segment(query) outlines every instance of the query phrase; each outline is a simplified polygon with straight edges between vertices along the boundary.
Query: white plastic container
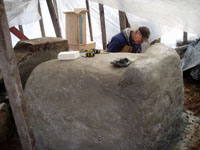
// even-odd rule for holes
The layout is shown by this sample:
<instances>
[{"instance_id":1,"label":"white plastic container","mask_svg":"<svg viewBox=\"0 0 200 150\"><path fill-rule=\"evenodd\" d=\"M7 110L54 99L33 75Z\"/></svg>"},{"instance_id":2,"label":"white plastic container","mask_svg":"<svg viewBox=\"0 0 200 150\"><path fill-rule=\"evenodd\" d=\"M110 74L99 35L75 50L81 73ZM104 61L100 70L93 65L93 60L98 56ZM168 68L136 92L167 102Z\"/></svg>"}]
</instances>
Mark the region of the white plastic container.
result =
<instances>
[{"instance_id":1,"label":"white plastic container","mask_svg":"<svg viewBox=\"0 0 200 150\"><path fill-rule=\"evenodd\" d=\"M69 60L78 59L76 58L80 57L80 55L79 51L69 51L65 52L61 52L59 53L57 58L59 59L57 60Z\"/></svg>"}]
</instances>

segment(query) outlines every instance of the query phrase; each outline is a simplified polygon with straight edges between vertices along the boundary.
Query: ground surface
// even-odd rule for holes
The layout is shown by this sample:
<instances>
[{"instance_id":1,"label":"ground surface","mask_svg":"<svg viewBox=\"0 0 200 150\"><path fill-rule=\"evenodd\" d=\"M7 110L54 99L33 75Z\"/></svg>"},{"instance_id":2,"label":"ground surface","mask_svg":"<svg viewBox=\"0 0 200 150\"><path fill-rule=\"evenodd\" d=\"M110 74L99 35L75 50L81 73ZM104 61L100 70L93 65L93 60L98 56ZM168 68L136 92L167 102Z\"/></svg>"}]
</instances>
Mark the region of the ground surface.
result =
<instances>
[{"instance_id":1,"label":"ground surface","mask_svg":"<svg viewBox=\"0 0 200 150\"><path fill-rule=\"evenodd\" d=\"M184 130L183 137L179 143L179 148L176 149L179 150L200 150L200 81L196 81L194 80L189 76L185 77L184 78L184 118L188 120L189 123L188 124L186 129ZM0 150L22 150L20 142L18 137L15 133L14 136L7 141L6 143L0 144Z\"/></svg>"},{"instance_id":2,"label":"ground surface","mask_svg":"<svg viewBox=\"0 0 200 150\"><path fill-rule=\"evenodd\" d=\"M192 78L188 76L189 77L185 77L184 82L184 88L185 86L184 93L184 99L185 97L184 106L185 108L195 113L193 114L200 117L200 81L196 81L192 79Z\"/></svg>"},{"instance_id":3,"label":"ground surface","mask_svg":"<svg viewBox=\"0 0 200 150\"><path fill-rule=\"evenodd\" d=\"M200 120L199 122L200 118L200 81L196 81L194 80L189 76L188 76L184 78L184 109L193 112L196 121L193 120L194 123L192 124L196 124L196 128L194 129L195 131L191 137L195 137L196 139L196 141L192 150L200 150Z\"/></svg>"}]
</instances>

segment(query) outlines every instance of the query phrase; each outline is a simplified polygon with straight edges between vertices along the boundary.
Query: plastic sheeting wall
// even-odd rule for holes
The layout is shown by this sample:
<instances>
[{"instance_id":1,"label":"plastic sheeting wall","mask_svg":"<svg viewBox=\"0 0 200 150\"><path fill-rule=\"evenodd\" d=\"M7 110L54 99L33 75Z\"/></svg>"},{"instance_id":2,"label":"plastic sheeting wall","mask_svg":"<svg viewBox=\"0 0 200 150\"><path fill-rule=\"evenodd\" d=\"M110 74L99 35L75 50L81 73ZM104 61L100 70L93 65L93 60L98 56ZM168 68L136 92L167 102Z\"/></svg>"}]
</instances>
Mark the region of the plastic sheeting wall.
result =
<instances>
[{"instance_id":1,"label":"plastic sheeting wall","mask_svg":"<svg viewBox=\"0 0 200 150\"><path fill-rule=\"evenodd\" d=\"M119 19L119 17L118 10L122 10L128 12L129 9L126 10L126 7L129 7L137 4L136 1L128 1L127 6L126 4L127 0L124 1L114 0L105 1L101 0L91 0L89 1L90 7L92 24L94 40L97 42L97 48L102 48L101 29L100 24L99 11L99 7L98 2L106 4L104 7L105 19L106 27L107 41L111 40L112 36L120 32ZM127 13L127 16L132 28L137 28L140 26L144 26L144 25L149 27L152 33L150 38L150 42L151 41L160 37L162 37L162 42L169 46L174 47L177 39L182 40L183 36L183 30L179 29L179 27L169 23L171 28L167 27L164 23L164 25L158 22L160 21L155 18L154 17L155 13L154 12L154 7L153 9L152 7L153 11L149 13L150 17L148 18L145 14L144 17L139 17L140 15L136 16L137 12L133 11L130 12L132 13ZM58 0L60 19L62 22L62 33L65 33L65 18L63 13L61 12L68 10L72 10L75 8L82 8L86 7L85 2L85 0L74 0L70 3L64 0ZM188 34L188 37L194 39L196 38L196 36L192 34ZM158 3L157 6L162 5L159 7L163 7L167 1L164 3ZM88 33L87 35L89 40L89 30L87 29ZM141 9L139 14L143 14ZM142 5L146 0L141 2ZM167 16L169 21L171 18ZM179 17L183 17L180 14ZM149 8L150 10L148 11L151 11L151 8ZM139 7L141 8L141 6L137 6ZM178 4L178 2L175 3ZM200 31L199 34L200 36Z\"/></svg>"},{"instance_id":2,"label":"plastic sheeting wall","mask_svg":"<svg viewBox=\"0 0 200 150\"><path fill-rule=\"evenodd\" d=\"M188 32L200 34L200 30L199 26L200 22L199 17L200 19L200 1L198 0L145 0L122 0L124 1L118 0L90 0L100 3L104 4L123 11L131 13L140 17L145 18L151 21L156 22L160 24L169 26L170 27L174 27L178 29L181 29Z\"/></svg>"},{"instance_id":3,"label":"plastic sheeting wall","mask_svg":"<svg viewBox=\"0 0 200 150\"><path fill-rule=\"evenodd\" d=\"M194 11L188 13L191 15L197 13L197 15L192 18L185 17L181 16L186 12L184 10L181 14L181 10L188 8L185 10L190 10L192 5L196 4L200 2L192 0L190 2L184 1L180 1L176 0L171 1L167 0L159 1L157 0L152 2L148 0L144 0L140 2L139 0L126 0L122 1L116 0L107 0L109 1L100 0L102 1L94 0L89 1L94 40L97 44L97 48L102 48L102 43L100 22L99 11L99 4L93 1L96 1L105 3L104 8L106 28L107 38L108 42L112 37L114 35L120 32L119 22L119 18L118 9L127 11L132 13L127 13L128 18L130 23L133 28L143 25L150 27L152 33L150 41L156 38L161 37L162 42L169 46L174 47L177 39L182 40L183 36L183 31L181 27L188 27L189 30L184 29L189 32L194 30L194 33L200 35L199 28L196 31L196 27L198 26L198 20L194 21L192 26L190 26L189 20L190 22L199 17L198 11L197 9L200 5L194 7ZM86 8L85 0L75 0L71 1L61 0L57 0L58 9L60 25L61 27L62 37L65 38L65 18L64 11L70 11L76 8ZM49 11L47 7L46 0L40 0L41 7L44 24L45 28L46 36L55 36L55 34L50 16ZM31 39L32 38L41 37L40 27L38 22L36 22L31 24L23 25L25 35ZM165 12L167 6L170 7L168 11L172 10L176 11L170 13L169 17ZM184 9L178 9L177 11L176 7L179 3L183 6L183 2L185 3ZM90 37L88 26L87 22L87 38L89 41ZM183 21L175 20L170 24L170 21L179 17L180 17ZM17 40L17 39L12 35L13 41L14 46ZM174 28L170 28L160 23L165 23ZM146 3L145 8L149 7L147 10L143 11L144 10L142 6ZM196 36L189 34L189 39L191 36L196 39ZM157 13L156 11L156 7L160 7ZM151 5L158 2L154 7ZM148 11L148 15L144 14ZM176 16L174 19L170 17ZM108 7L110 6L115 7L115 8ZM137 10L133 8L138 7ZM188 2L189 6L186 6ZM184 21L186 23L181 24ZM132 9L128 8L131 6ZM150 5L152 7L150 10ZM162 18L161 20L158 18ZM173 13L175 14L172 16Z\"/></svg>"}]
</instances>

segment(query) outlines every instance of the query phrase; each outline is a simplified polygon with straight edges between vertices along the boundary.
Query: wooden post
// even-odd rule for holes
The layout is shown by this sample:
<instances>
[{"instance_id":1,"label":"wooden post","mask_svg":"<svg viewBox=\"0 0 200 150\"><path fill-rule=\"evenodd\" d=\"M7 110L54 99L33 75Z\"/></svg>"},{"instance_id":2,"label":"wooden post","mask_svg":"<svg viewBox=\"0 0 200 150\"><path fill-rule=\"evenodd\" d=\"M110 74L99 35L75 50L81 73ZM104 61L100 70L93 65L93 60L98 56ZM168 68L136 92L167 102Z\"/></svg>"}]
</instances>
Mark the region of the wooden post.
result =
<instances>
[{"instance_id":1,"label":"wooden post","mask_svg":"<svg viewBox=\"0 0 200 150\"><path fill-rule=\"evenodd\" d=\"M184 45L188 43L187 38L187 32L183 32L183 43Z\"/></svg>"},{"instance_id":2,"label":"wooden post","mask_svg":"<svg viewBox=\"0 0 200 150\"><path fill-rule=\"evenodd\" d=\"M100 18L101 25L102 39L103 49L105 50L107 46L107 42L105 41L107 41L106 36L106 29L105 24L104 9L103 4L99 4L99 8Z\"/></svg>"},{"instance_id":3,"label":"wooden post","mask_svg":"<svg viewBox=\"0 0 200 150\"><path fill-rule=\"evenodd\" d=\"M59 21L59 16L58 11L57 2L56 1L58 0L53 0L53 2L54 10L55 10L58 21Z\"/></svg>"},{"instance_id":4,"label":"wooden post","mask_svg":"<svg viewBox=\"0 0 200 150\"><path fill-rule=\"evenodd\" d=\"M119 11L119 15L120 29L121 31L126 28L126 16L125 12Z\"/></svg>"},{"instance_id":5,"label":"wooden post","mask_svg":"<svg viewBox=\"0 0 200 150\"><path fill-rule=\"evenodd\" d=\"M126 28L130 28L130 24L129 23L125 12L119 11L119 15L120 29L121 31Z\"/></svg>"},{"instance_id":6,"label":"wooden post","mask_svg":"<svg viewBox=\"0 0 200 150\"><path fill-rule=\"evenodd\" d=\"M19 31L24 34L22 25L19 25Z\"/></svg>"},{"instance_id":7,"label":"wooden post","mask_svg":"<svg viewBox=\"0 0 200 150\"><path fill-rule=\"evenodd\" d=\"M130 25L126 14L125 13L126 23L126 28L130 28Z\"/></svg>"},{"instance_id":8,"label":"wooden post","mask_svg":"<svg viewBox=\"0 0 200 150\"><path fill-rule=\"evenodd\" d=\"M89 26L90 33L90 37L91 41L93 41L93 37L92 28L90 14L89 4L88 0L86 0L86 7L88 11L87 13Z\"/></svg>"},{"instance_id":9,"label":"wooden post","mask_svg":"<svg viewBox=\"0 0 200 150\"><path fill-rule=\"evenodd\" d=\"M61 32L58 20L56 16L55 10L53 6L52 0L46 0L48 7L51 17L52 21L55 31L57 37L62 37L61 34Z\"/></svg>"},{"instance_id":10,"label":"wooden post","mask_svg":"<svg viewBox=\"0 0 200 150\"><path fill-rule=\"evenodd\" d=\"M38 0L38 10L41 17L40 21L39 22L42 36L43 37L47 36L45 34L45 33L43 21L41 10L40 4L40 0Z\"/></svg>"},{"instance_id":11,"label":"wooden post","mask_svg":"<svg viewBox=\"0 0 200 150\"><path fill-rule=\"evenodd\" d=\"M59 16L57 4L57 0L53 0L53 4L56 16L58 24L59 26ZM61 33L61 28L60 31ZM60 29L60 26L59 27ZM62 35L61 34L61 36L62 36Z\"/></svg>"},{"instance_id":12,"label":"wooden post","mask_svg":"<svg viewBox=\"0 0 200 150\"><path fill-rule=\"evenodd\" d=\"M11 39L9 31L8 23L5 10L4 1L5 0L0 0L0 68L9 98L9 100L13 114L17 128L17 129L23 149L24 150L31 150L35 149L34 146L34 138L32 130L30 126L29 125L28 115L26 107L26 102L24 98L23 91L19 74L18 68L16 64L16 60L13 48L12 47Z\"/></svg>"}]
</instances>

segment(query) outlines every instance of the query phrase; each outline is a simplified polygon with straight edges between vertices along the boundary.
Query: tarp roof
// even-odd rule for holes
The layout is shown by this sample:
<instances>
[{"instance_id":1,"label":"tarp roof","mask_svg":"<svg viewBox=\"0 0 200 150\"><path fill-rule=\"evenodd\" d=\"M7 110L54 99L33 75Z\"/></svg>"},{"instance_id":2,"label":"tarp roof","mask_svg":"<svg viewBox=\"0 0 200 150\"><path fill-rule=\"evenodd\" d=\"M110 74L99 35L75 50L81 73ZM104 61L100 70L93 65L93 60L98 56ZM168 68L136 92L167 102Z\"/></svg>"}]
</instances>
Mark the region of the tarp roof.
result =
<instances>
[{"instance_id":1,"label":"tarp roof","mask_svg":"<svg viewBox=\"0 0 200 150\"><path fill-rule=\"evenodd\" d=\"M163 25L164 25L185 31L191 33L193 33L200 36L200 30L199 26L200 22L200 0L136 0L90 0L90 6L92 25L94 32L94 40L97 41L97 47L101 49L101 31L99 19L99 12L98 3L104 4L107 39L110 40L113 35L119 32L119 25L118 10L125 11L129 19L130 24L135 28L138 26L143 25L149 26L152 32L151 40L160 37L163 31ZM33 22L40 19L38 11L38 0L18 0L16 3L16 0L5 0L7 14L10 27L23 24L26 29L25 23L26 24ZM61 0L57 0L60 24L63 37L65 37L65 17L63 12L71 10L74 10L74 8L85 8L85 0L75 0L71 1ZM40 2L42 9L43 20L45 25L48 25L48 27L45 26L45 32L50 32L45 35L54 35L51 20L49 17L48 10L46 4L46 0L40 0ZM31 30L30 32L34 31L34 36L25 34L30 38L41 37L41 34L37 35L39 31L35 29L30 29L30 25L26 30ZM165 33L167 31L165 28ZM89 32L88 37L89 39Z\"/></svg>"}]
</instances>

